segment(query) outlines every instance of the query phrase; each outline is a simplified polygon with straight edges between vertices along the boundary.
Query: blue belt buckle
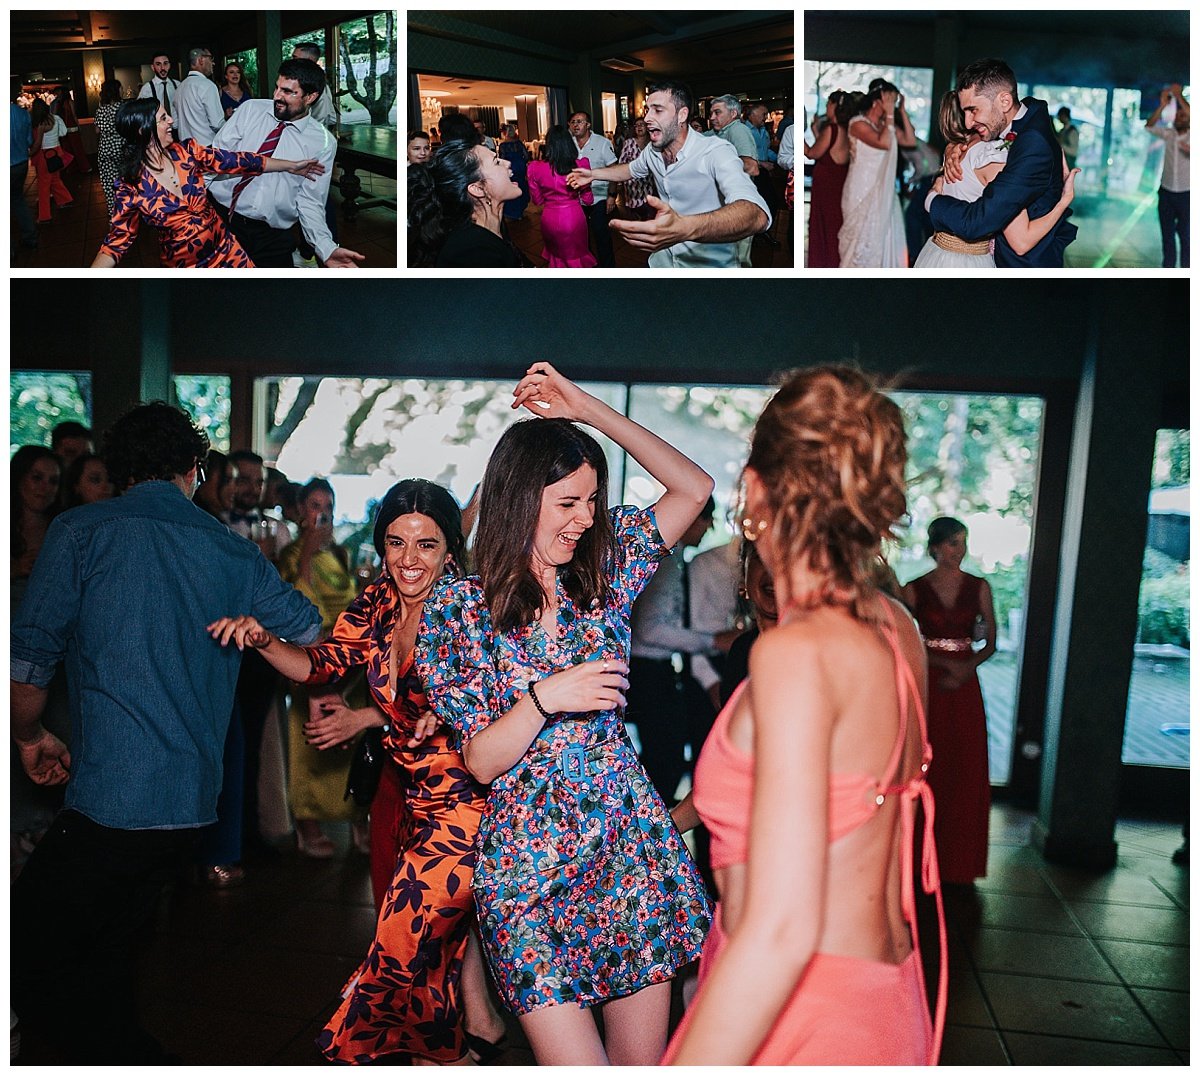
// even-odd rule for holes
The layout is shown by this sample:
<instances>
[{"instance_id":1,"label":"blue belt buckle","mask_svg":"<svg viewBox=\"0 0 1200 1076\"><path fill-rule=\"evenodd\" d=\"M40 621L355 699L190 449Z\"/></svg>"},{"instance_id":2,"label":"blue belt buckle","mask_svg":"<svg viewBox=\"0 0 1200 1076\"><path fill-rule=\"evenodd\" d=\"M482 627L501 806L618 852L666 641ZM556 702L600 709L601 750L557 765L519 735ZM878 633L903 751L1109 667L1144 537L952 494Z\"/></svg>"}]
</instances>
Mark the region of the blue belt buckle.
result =
<instances>
[{"instance_id":1,"label":"blue belt buckle","mask_svg":"<svg viewBox=\"0 0 1200 1076\"><path fill-rule=\"evenodd\" d=\"M586 775L586 755L584 747L571 747L563 750L560 755L560 768L569 781L582 781Z\"/></svg>"}]
</instances>

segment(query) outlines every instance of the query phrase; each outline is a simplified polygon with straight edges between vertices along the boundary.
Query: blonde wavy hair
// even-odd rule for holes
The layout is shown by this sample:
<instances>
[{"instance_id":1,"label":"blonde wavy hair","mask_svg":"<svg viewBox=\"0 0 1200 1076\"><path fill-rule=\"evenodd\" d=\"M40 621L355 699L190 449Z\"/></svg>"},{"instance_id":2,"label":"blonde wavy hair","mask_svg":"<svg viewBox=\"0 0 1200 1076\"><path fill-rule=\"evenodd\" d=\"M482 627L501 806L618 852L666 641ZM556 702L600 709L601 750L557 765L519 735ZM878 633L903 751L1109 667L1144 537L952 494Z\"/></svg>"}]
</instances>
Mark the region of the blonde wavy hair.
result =
<instances>
[{"instance_id":1,"label":"blonde wavy hair","mask_svg":"<svg viewBox=\"0 0 1200 1076\"><path fill-rule=\"evenodd\" d=\"M809 593L795 596L793 604L805 609L827 604L845 604L857 618L875 622L879 617L875 566L884 538L896 536L894 529L906 514L905 464L907 459L906 438L901 410L862 371L846 366L823 366L789 373L755 425L747 465L760 479L769 508L772 543L779 559L778 571L803 563L820 580Z\"/></svg>"}]
</instances>

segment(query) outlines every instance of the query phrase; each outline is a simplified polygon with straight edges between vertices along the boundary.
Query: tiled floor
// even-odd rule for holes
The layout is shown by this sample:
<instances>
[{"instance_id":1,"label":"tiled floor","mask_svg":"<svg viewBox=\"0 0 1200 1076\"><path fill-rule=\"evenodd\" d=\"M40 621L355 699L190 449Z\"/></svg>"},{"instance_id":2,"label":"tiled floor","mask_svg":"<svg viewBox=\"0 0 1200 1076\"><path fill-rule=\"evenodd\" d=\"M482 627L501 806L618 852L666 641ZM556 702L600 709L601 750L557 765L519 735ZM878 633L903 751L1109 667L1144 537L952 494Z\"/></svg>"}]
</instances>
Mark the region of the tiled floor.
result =
<instances>
[{"instance_id":1,"label":"tiled floor","mask_svg":"<svg viewBox=\"0 0 1200 1076\"><path fill-rule=\"evenodd\" d=\"M1186 1064L1189 1058L1189 977L1188 870L1170 862L1181 836L1174 824L1122 821L1118 828L1120 864L1101 876L1049 865L1028 845L1031 815L998 805L993 810L989 876L972 892L950 894L950 1000L943 1064L1145 1065ZM218 892L183 886L172 895L146 955L143 1008L146 1024L189 1064L300 1064L320 1062L312 1041L337 1004L338 991L368 947L375 927L366 858L344 850L334 861L307 861L294 852L248 864L248 881L239 889ZM518 1027L512 1020L503 1064L533 1064ZM26 1041L21 1063L50 1060L38 1043ZM343 850L347 834L336 832Z\"/></svg>"},{"instance_id":2,"label":"tiled floor","mask_svg":"<svg viewBox=\"0 0 1200 1076\"><path fill-rule=\"evenodd\" d=\"M1157 191L1141 191L1127 196L1104 198L1088 195L1079 197L1073 205L1071 220L1079 229L1076 239L1068 246L1064 261L1064 268L1159 268L1162 264L1161 241L1157 212ZM806 194L804 214L807 223L808 199Z\"/></svg>"},{"instance_id":3,"label":"tiled floor","mask_svg":"<svg viewBox=\"0 0 1200 1076\"><path fill-rule=\"evenodd\" d=\"M752 245L751 258L753 268L786 268L794 265L791 247L788 241L788 224L789 214L785 207L780 209L778 221L771 231L781 245L772 248L764 239L756 239ZM508 222L510 238L535 267L544 267L547 261L542 257L543 245L540 227L541 208L530 204L520 221ZM618 233L612 232L615 264L617 269L644 268L647 264L648 255L631 247Z\"/></svg>"},{"instance_id":4,"label":"tiled floor","mask_svg":"<svg viewBox=\"0 0 1200 1076\"><path fill-rule=\"evenodd\" d=\"M70 172L64 181L76 200L65 209L53 208L51 222L38 225L39 245L37 250L15 249L11 256L11 267L20 269L90 267L108 230L107 210L98 174L94 169L88 176ZM354 221L346 221L340 209L342 198L335 188L333 197L338 205L338 238L341 244L366 256L363 268L394 268L397 264L397 212L394 208L380 207L360 210ZM119 268L158 268L160 264L155 230L143 225L132 249L122 260ZM359 172L364 197L396 198L396 181ZM31 167L26 183L25 196L36 220L37 210L36 177Z\"/></svg>"}]
</instances>

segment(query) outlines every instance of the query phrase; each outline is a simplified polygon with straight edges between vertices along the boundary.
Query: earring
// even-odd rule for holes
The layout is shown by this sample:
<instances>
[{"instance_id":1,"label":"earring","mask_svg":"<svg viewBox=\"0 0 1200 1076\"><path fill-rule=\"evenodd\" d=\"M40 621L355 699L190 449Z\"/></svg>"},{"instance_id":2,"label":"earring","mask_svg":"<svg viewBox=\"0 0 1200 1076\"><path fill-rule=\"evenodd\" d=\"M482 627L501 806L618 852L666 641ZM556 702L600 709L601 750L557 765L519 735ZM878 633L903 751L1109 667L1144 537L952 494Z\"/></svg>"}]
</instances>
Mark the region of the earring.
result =
<instances>
[{"instance_id":1,"label":"earring","mask_svg":"<svg viewBox=\"0 0 1200 1076\"><path fill-rule=\"evenodd\" d=\"M741 524L743 538L747 541L752 543L757 541L767 528L767 524L764 520L755 521L748 517L742 519Z\"/></svg>"}]
</instances>

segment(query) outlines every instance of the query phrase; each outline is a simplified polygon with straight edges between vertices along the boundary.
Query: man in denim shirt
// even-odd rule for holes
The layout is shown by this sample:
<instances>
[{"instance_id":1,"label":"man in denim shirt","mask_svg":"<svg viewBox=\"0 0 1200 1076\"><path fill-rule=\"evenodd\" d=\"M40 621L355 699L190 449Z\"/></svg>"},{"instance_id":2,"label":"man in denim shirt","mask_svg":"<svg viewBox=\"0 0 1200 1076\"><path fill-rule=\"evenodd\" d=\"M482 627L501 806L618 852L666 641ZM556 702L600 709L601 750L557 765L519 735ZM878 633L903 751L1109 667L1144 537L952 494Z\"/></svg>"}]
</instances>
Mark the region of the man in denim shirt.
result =
<instances>
[{"instance_id":1,"label":"man in denim shirt","mask_svg":"<svg viewBox=\"0 0 1200 1076\"><path fill-rule=\"evenodd\" d=\"M17 1016L50 1039L66 1060L77 1063L149 1063L165 1060L161 1046L138 1026L134 1010L135 944L201 827L214 822L239 658L208 637L205 626L234 609L252 614L273 631L301 645L316 639L321 623L316 607L283 581L255 546L191 503L209 447L207 438L183 412L159 402L137 406L113 425L103 455L120 497L68 511L52 522L11 632L11 725L24 769L36 784L67 784L65 805L12 888L12 991ZM71 749L41 726L46 684L65 657L72 716Z\"/></svg>"}]
</instances>

